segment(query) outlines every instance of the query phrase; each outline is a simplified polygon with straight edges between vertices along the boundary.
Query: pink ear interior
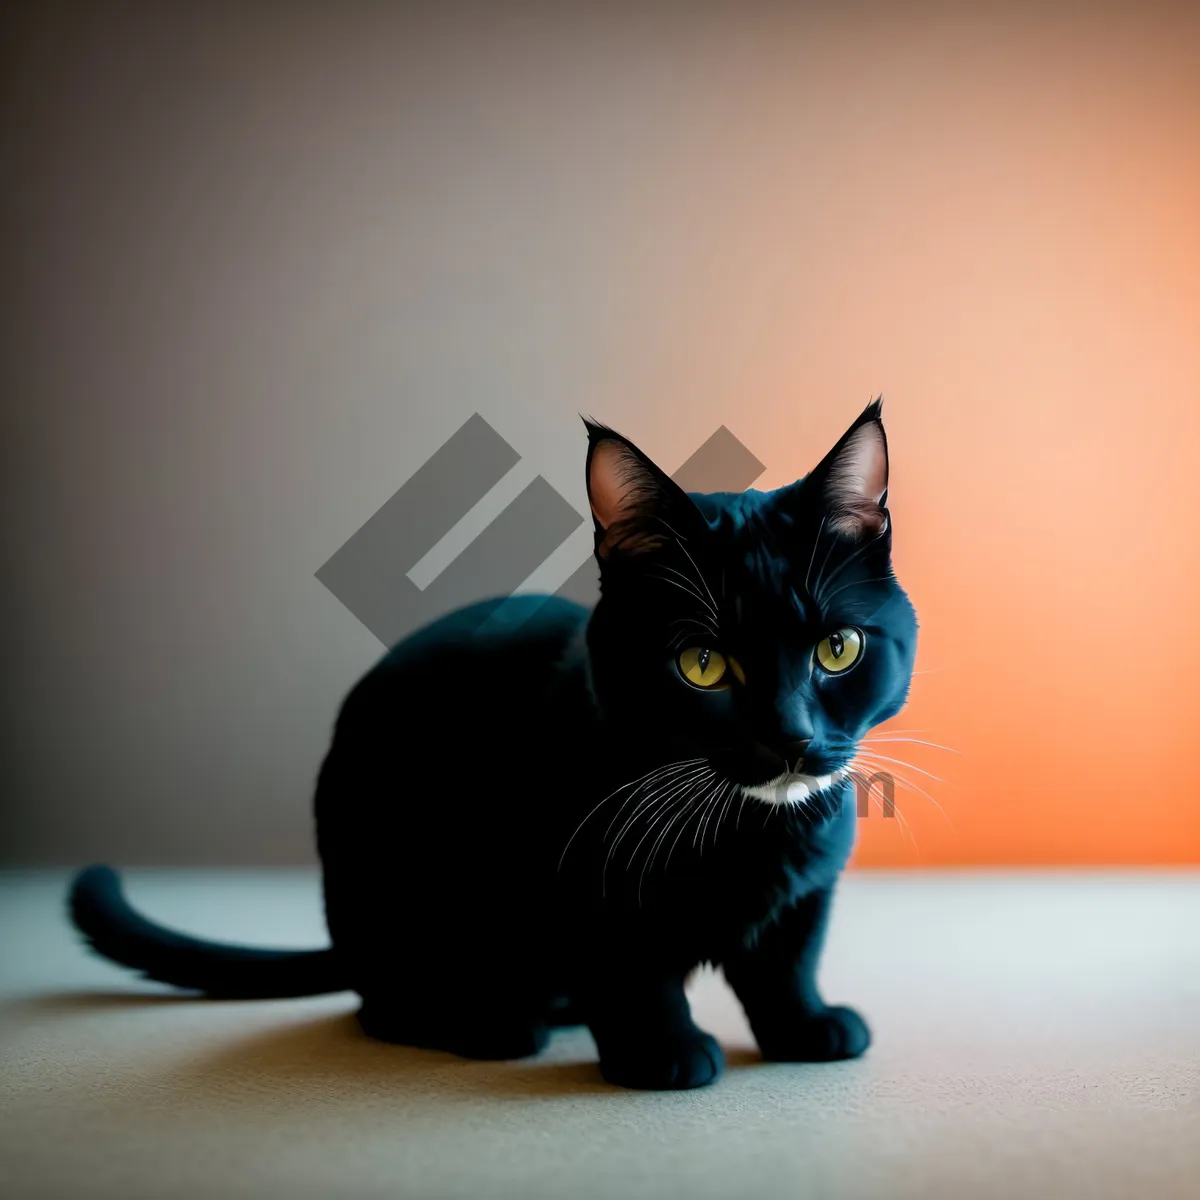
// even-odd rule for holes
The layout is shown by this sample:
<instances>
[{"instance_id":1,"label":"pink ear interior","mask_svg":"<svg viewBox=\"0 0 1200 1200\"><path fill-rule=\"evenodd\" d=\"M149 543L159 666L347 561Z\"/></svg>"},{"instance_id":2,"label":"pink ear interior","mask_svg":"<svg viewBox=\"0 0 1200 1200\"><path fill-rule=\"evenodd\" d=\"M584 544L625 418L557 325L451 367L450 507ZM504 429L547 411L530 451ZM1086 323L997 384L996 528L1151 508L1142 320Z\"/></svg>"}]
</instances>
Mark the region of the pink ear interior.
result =
<instances>
[{"instance_id":1,"label":"pink ear interior","mask_svg":"<svg viewBox=\"0 0 1200 1200\"><path fill-rule=\"evenodd\" d=\"M597 547L600 557L607 558L618 545L623 554L643 553L657 548L665 538L664 530L639 527L633 518L645 515L661 497L657 494L646 466L626 444L612 439L604 439L596 444L590 459L588 483L589 499L592 511L604 534Z\"/></svg>"},{"instance_id":2,"label":"pink ear interior","mask_svg":"<svg viewBox=\"0 0 1200 1200\"><path fill-rule=\"evenodd\" d=\"M589 469L588 491L592 512L602 528L607 529L631 512L632 474L629 469L628 452L618 441L604 440L597 444L592 454Z\"/></svg>"},{"instance_id":3,"label":"pink ear interior","mask_svg":"<svg viewBox=\"0 0 1200 1200\"><path fill-rule=\"evenodd\" d=\"M886 443L881 424L876 421L868 421L853 432L831 465L826 486L826 500L830 511L829 526L834 532L853 537L884 531L887 518L879 503L888 487L888 464Z\"/></svg>"}]
</instances>

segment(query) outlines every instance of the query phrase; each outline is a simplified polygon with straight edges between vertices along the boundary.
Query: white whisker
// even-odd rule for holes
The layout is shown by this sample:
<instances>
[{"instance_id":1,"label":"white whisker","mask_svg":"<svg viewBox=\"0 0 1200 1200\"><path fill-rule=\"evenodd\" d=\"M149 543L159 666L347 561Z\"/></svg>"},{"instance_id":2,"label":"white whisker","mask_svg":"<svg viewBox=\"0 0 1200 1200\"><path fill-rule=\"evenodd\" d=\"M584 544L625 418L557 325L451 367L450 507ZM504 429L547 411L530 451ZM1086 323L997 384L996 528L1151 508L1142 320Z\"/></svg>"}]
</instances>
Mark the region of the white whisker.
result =
<instances>
[{"instance_id":1,"label":"white whisker","mask_svg":"<svg viewBox=\"0 0 1200 1200\"><path fill-rule=\"evenodd\" d=\"M917 738L907 737L866 737L862 739L861 744L870 745L890 743L907 743L918 744L960 755L962 752L953 748Z\"/></svg>"},{"instance_id":2,"label":"white whisker","mask_svg":"<svg viewBox=\"0 0 1200 1200\"><path fill-rule=\"evenodd\" d=\"M642 895L642 890L645 878L659 847L672 826L681 814L687 812L689 804L685 802L679 809L667 822L652 848L652 852L648 852L646 861L640 874L637 892L637 901L640 908ZM706 781L704 786L713 786ZM713 775L715 779L715 771Z\"/></svg>"},{"instance_id":3,"label":"white whisker","mask_svg":"<svg viewBox=\"0 0 1200 1200\"><path fill-rule=\"evenodd\" d=\"M680 548L688 558L696 572L698 578L708 595L711 606L715 615L717 608L717 602L702 572L687 549L682 540L678 542Z\"/></svg>"},{"instance_id":4,"label":"white whisker","mask_svg":"<svg viewBox=\"0 0 1200 1200\"><path fill-rule=\"evenodd\" d=\"M679 805L656 840L649 856L649 865L652 865L664 841L677 821L689 812L694 801L692 797L687 797Z\"/></svg>"},{"instance_id":5,"label":"white whisker","mask_svg":"<svg viewBox=\"0 0 1200 1200\"><path fill-rule=\"evenodd\" d=\"M703 830L701 834L699 846L701 855L703 855L705 839L711 819L718 809L724 789L724 784L709 798L709 805L703 821ZM714 824L713 828L714 836L714 848L716 844L716 828Z\"/></svg>"},{"instance_id":6,"label":"white whisker","mask_svg":"<svg viewBox=\"0 0 1200 1200\"><path fill-rule=\"evenodd\" d=\"M674 792L675 788L706 770L703 766L698 765L677 773L654 788L641 799L625 821L612 844L609 854L609 858L629 830L643 813ZM618 812L618 818L614 818L605 834L606 839L613 825L619 817Z\"/></svg>"},{"instance_id":7,"label":"white whisker","mask_svg":"<svg viewBox=\"0 0 1200 1200\"><path fill-rule=\"evenodd\" d=\"M924 796L937 808L949 825L953 828L953 822L940 803L927 791L898 772L885 767L880 763L872 763L873 756L868 752L860 751L857 757L864 760L866 766L872 766L880 772L898 781L902 785ZM908 766L912 764L902 764Z\"/></svg>"},{"instance_id":8,"label":"white whisker","mask_svg":"<svg viewBox=\"0 0 1200 1200\"><path fill-rule=\"evenodd\" d=\"M575 838L583 827L602 806L628 788L641 784L662 772L677 766L703 761L700 757L689 760L682 760L678 763L672 763L655 767L637 779L621 785L613 790L594 806L575 829L565 846L559 861L558 868L560 870L566 854Z\"/></svg>"},{"instance_id":9,"label":"white whisker","mask_svg":"<svg viewBox=\"0 0 1200 1200\"><path fill-rule=\"evenodd\" d=\"M668 869L673 852L691 819L693 815L703 814L704 810L703 802L692 801L689 807L690 811L686 810L688 814L680 826L668 852L664 865L664 872Z\"/></svg>"},{"instance_id":10,"label":"white whisker","mask_svg":"<svg viewBox=\"0 0 1200 1200\"><path fill-rule=\"evenodd\" d=\"M706 786L710 778L715 778L715 772L706 767L698 779L693 779L673 790L670 796L664 798L663 802L640 839L635 845L628 860L627 869L631 870L638 850L658 826L659 822L672 810L673 806L685 800L693 790Z\"/></svg>"},{"instance_id":11,"label":"white whisker","mask_svg":"<svg viewBox=\"0 0 1200 1200\"><path fill-rule=\"evenodd\" d=\"M809 594L815 600L816 594L820 589L824 578L824 574L837 543L837 538L831 540L817 577Z\"/></svg>"},{"instance_id":12,"label":"white whisker","mask_svg":"<svg viewBox=\"0 0 1200 1200\"><path fill-rule=\"evenodd\" d=\"M819 601L822 607L827 607L832 599L843 591L867 585L873 583L890 581L895 578L891 575L886 576L875 577L846 584L827 595L823 595Z\"/></svg>"},{"instance_id":13,"label":"white whisker","mask_svg":"<svg viewBox=\"0 0 1200 1200\"><path fill-rule=\"evenodd\" d=\"M610 822L604 833L604 838L607 838L613 826L620 818L622 813L631 801L646 787L650 787L659 782L677 775L682 771L706 761L702 758L698 757L692 759L682 760L657 768L643 777L635 791L628 796Z\"/></svg>"},{"instance_id":14,"label":"white whisker","mask_svg":"<svg viewBox=\"0 0 1200 1200\"><path fill-rule=\"evenodd\" d=\"M870 549L873 544L886 534L887 530L886 526L883 530L858 548L835 568L828 578L824 582L826 587L833 583L836 578L850 565ZM818 603L825 605L825 600L818 596Z\"/></svg>"},{"instance_id":15,"label":"white whisker","mask_svg":"<svg viewBox=\"0 0 1200 1200\"><path fill-rule=\"evenodd\" d=\"M900 760L870 751L870 757L883 762L891 763L903 766L922 774L935 781L940 783L945 782L941 778L922 768L916 766L904 760Z\"/></svg>"},{"instance_id":16,"label":"white whisker","mask_svg":"<svg viewBox=\"0 0 1200 1200\"><path fill-rule=\"evenodd\" d=\"M911 827L904 817L893 797L890 802L891 813L897 820L901 828L908 836L919 853L916 839ZM883 803L874 793L874 789L868 788L866 794L869 800L874 800L882 815L886 820L889 814ZM856 772L850 772L854 778L860 779L865 787L867 780Z\"/></svg>"},{"instance_id":17,"label":"white whisker","mask_svg":"<svg viewBox=\"0 0 1200 1200\"><path fill-rule=\"evenodd\" d=\"M809 589L809 581L815 556L825 525L827 517L823 515L816 535L814 539L810 560L806 573L804 585L805 594L813 595Z\"/></svg>"},{"instance_id":18,"label":"white whisker","mask_svg":"<svg viewBox=\"0 0 1200 1200\"><path fill-rule=\"evenodd\" d=\"M714 621L717 619L717 613L711 609L704 597L691 585L691 581L684 576L679 577L685 581L683 583L666 577L656 572L651 572L650 577L679 588L710 612ZM664 570L672 570L671 568L663 567Z\"/></svg>"}]
</instances>

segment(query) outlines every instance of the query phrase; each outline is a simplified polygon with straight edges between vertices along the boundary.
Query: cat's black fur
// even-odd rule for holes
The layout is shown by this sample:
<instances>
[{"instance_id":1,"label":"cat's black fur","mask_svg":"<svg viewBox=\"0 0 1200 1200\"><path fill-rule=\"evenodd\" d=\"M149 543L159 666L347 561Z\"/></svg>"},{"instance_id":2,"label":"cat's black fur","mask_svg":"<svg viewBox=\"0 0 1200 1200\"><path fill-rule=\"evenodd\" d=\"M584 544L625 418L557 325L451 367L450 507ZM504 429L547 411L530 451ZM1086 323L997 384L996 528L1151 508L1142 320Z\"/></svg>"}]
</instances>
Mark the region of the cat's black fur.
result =
<instances>
[{"instance_id":1,"label":"cat's black fur","mask_svg":"<svg viewBox=\"0 0 1200 1200\"><path fill-rule=\"evenodd\" d=\"M437 621L400 642L354 687L342 706L316 789L316 821L331 949L304 954L212 945L166 931L132 912L108 868L92 867L77 877L71 896L73 919L98 951L165 982L219 996L279 996L352 989L361 995L360 1024L372 1037L484 1058L517 1058L540 1050L552 1025L578 1020L590 1026L607 1080L639 1088L682 1088L711 1082L723 1066L720 1048L691 1018L683 983L699 963L721 965L767 1059L813 1061L857 1056L870 1041L866 1024L852 1009L826 1006L816 986L817 964L834 885L851 851L856 815L853 786L846 778L798 803L785 802L784 786L750 797L734 785L764 786L798 764L809 777L847 767L864 732L901 709L909 685L916 638L915 612L891 573L886 440L875 401L810 475L778 491L687 496L630 442L589 421L587 470L603 596L593 611L556 598L523 597L474 605ZM736 658L745 682L727 670L726 688L703 691L682 677L677 653L693 644ZM822 637L847 626L865 633L861 657L843 675L824 672L813 652Z\"/></svg>"}]
</instances>

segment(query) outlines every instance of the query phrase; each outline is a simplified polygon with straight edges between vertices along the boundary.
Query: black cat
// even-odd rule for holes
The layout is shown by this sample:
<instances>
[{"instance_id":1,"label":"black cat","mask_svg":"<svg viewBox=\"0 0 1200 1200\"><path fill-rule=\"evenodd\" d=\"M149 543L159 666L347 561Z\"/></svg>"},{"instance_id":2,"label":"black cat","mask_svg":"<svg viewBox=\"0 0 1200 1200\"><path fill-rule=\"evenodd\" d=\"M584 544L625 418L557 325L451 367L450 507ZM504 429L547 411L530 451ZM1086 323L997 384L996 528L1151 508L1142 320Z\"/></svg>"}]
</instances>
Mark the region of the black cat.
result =
<instances>
[{"instance_id":1,"label":"black cat","mask_svg":"<svg viewBox=\"0 0 1200 1200\"><path fill-rule=\"evenodd\" d=\"M154 979L214 996L280 997L354 989L362 998L359 1023L371 1037L483 1058L511 1058L537 1053L554 1024L587 1023L606 1079L632 1088L682 1088L709 1083L723 1067L720 1047L691 1018L683 984L698 963L719 964L740 999L765 1058L812 1062L858 1056L870 1042L866 1024L852 1009L826 1005L815 982L833 886L852 849L857 808L848 769L863 733L903 707L917 641L915 611L891 572L887 445L876 400L807 477L772 492L687 495L625 437L588 421L587 481L603 595L593 610L544 595L487 601L448 615L401 641L354 687L342 706L316 788L316 824L331 948L308 953L211 944L165 930L132 911L110 869L92 866L75 877L70 898L72 918L97 951Z\"/></svg>"}]
</instances>

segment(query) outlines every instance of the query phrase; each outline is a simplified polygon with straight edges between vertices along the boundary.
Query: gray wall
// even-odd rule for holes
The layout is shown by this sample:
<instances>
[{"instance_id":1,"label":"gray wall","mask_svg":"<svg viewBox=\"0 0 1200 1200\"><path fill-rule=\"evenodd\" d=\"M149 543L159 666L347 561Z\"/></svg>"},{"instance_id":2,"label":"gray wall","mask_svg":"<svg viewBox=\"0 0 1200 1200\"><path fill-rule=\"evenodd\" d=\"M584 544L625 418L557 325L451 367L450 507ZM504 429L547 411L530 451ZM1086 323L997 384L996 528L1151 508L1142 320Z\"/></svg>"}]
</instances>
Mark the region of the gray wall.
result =
<instances>
[{"instance_id":1,"label":"gray wall","mask_svg":"<svg viewBox=\"0 0 1200 1200\"><path fill-rule=\"evenodd\" d=\"M964 113L956 89L973 89L976 119L992 130L1029 79L1053 80L1073 54L1093 66L1089 87L1123 75L1096 46L1134 47L1143 72L1189 40L1170 14L1041 23L1030 15L985 23L852 5L846 17L817 18L800 6L550 6L195 4L125 5L34 3L9 12L5 69L4 767L0 856L9 863L268 863L312 861L310 790L339 700L383 647L314 576L317 570L474 411L525 456L493 509L539 472L583 513L581 411L616 424L672 470L723 423L767 463L766 487L801 474L875 391L918 391L907 350L888 331L912 307L885 258L894 242L941 236L946 208L923 209L914 180L937 181L937 138ZM585 524L527 585L559 584L589 545ZM985 196L995 183L985 172L962 184ZM937 346L935 312L922 351Z\"/></svg>"}]
</instances>

